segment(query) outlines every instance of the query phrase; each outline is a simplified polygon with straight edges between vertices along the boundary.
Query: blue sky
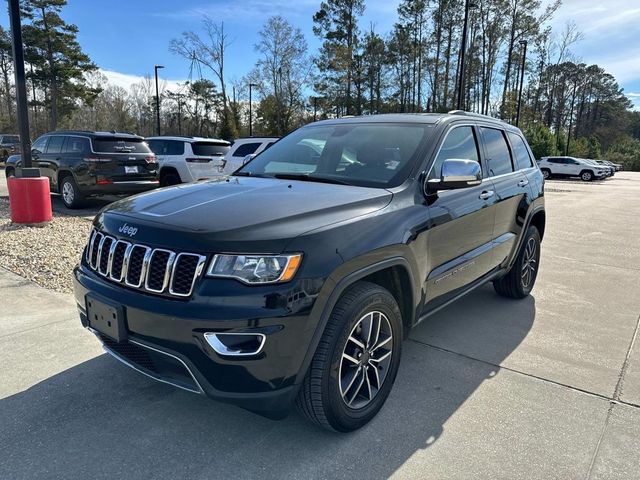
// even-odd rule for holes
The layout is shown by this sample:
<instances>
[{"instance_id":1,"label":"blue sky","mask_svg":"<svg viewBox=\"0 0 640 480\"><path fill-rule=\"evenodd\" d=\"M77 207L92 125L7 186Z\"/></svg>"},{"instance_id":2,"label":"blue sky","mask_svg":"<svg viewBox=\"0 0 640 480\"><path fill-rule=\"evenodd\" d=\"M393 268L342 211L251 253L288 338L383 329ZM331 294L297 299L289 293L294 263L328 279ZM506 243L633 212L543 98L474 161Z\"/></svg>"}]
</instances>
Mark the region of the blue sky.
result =
<instances>
[{"instance_id":1,"label":"blue sky","mask_svg":"<svg viewBox=\"0 0 640 480\"><path fill-rule=\"evenodd\" d=\"M227 79L240 78L253 66L256 56L253 47L257 39L257 33L268 16L279 14L301 28L313 53L320 43L312 33L312 15L319 8L320 0L180 0L70 0L62 13L65 20L79 26L79 40L83 48L114 83L126 86L153 72L153 64L162 64L166 67L160 74L169 81L182 81L188 77L189 63L170 53L168 47L170 40L179 36L185 30L199 30L202 17L205 13L217 20L223 20L232 42L227 52ZM640 3L636 0L564 0L563 5L552 22L552 26L559 32L567 21L573 21L584 34L584 39L571 50L584 63L598 63L615 76L639 109L640 107ZM396 19L397 0L365 0L366 12L360 23L361 28L367 28L373 21L377 32L384 33L389 31Z\"/></svg>"}]
</instances>

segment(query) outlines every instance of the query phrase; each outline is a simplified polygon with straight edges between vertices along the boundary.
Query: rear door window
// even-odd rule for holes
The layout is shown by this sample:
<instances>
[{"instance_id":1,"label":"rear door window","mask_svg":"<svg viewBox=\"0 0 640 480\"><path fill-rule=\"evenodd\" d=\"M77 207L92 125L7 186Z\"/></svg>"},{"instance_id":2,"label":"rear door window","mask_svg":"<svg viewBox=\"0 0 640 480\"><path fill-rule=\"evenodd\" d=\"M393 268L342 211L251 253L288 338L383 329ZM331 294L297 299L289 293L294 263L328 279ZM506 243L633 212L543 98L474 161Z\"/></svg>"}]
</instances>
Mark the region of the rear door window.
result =
<instances>
[{"instance_id":1,"label":"rear door window","mask_svg":"<svg viewBox=\"0 0 640 480\"><path fill-rule=\"evenodd\" d=\"M184 141L176 140L168 140L164 142L165 144L165 148L163 154L166 155L174 155L179 156L184 154Z\"/></svg>"},{"instance_id":2,"label":"rear door window","mask_svg":"<svg viewBox=\"0 0 640 480\"><path fill-rule=\"evenodd\" d=\"M66 137L58 135L56 136L51 136L47 146L46 153L49 154L57 154L63 152L63 145L65 141Z\"/></svg>"},{"instance_id":3,"label":"rear door window","mask_svg":"<svg viewBox=\"0 0 640 480\"><path fill-rule=\"evenodd\" d=\"M529 153L528 149L523 138L516 134L512 132L508 132L509 141L510 140L517 169L525 169L533 166L532 160Z\"/></svg>"},{"instance_id":4,"label":"rear door window","mask_svg":"<svg viewBox=\"0 0 640 480\"><path fill-rule=\"evenodd\" d=\"M122 137L97 137L92 140L93 146L93 150L97 153L152 153L148 145L141 139Z\"/></svg>"},{"instance_id":5,"label":"rear door window","mask_svg":"<svg viewBox=\"0 0 640 480\"><path fill-rule=\"evenodd\" d=\"M224 156L228 152L230 148L228 144L220 142L194 142L191 144L192 150L194 155L203 156L210 156L217 157ZM237 149L239 150L245 145L242 145Z\"/></svg>"},{"instance_id":6,"label":"rear door window","mask_svg":"<svg viewBox=\"0 0 640 480\"><path fill-rule=\"evenodd\" d=\"M232 155L234 157L244 157L248 155L252 154L260 147L261 143L246 143L239 146Z\"/></svg>"},{"instance_id":7,"label":"rear door window","mask_svg":"<svg viewBox=\"0 0 640 480\"><path fill-rule=\"evenodd\" d=\"M461 159L472 160L479 162L478 150L473 127L469 126L459 126L449 131L444 141L436 158L431 171L430 178L440 178L441 174L442 163L448 159Z\"/></svg>"},{"instance_id":8,"label":"rear door window","mask_svg":"<svg viewBox=\"0 0 640 480\"><path fill-rule=\"evenodd\" d=\"M486 127L480 127L482 132L488 161L488 165L490 176L496 176L513 172L513 168L510 151L503 131L498 129Z\"/></svg>"}]
</instances>

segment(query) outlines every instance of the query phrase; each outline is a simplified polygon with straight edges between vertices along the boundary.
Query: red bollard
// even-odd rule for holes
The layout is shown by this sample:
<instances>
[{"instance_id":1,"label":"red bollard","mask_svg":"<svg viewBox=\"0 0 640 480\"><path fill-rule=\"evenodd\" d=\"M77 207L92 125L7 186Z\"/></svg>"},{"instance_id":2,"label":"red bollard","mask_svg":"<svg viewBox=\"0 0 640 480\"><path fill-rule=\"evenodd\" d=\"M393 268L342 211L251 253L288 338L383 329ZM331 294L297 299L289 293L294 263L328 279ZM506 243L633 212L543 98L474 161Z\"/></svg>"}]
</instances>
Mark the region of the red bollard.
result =
<instances>
[{"instance_id":1,"label":"red bollard","mask_svg":"<svg viewBox=\"0 0 640 480\"><path fill-rule=\"evenodd\" d=\"M52 221L52 211L49 184L49 179L45 177L26 178L8 177L7 182L12 222L20 224L36 225L46 223Z\"/></svg>"}]
</instances>

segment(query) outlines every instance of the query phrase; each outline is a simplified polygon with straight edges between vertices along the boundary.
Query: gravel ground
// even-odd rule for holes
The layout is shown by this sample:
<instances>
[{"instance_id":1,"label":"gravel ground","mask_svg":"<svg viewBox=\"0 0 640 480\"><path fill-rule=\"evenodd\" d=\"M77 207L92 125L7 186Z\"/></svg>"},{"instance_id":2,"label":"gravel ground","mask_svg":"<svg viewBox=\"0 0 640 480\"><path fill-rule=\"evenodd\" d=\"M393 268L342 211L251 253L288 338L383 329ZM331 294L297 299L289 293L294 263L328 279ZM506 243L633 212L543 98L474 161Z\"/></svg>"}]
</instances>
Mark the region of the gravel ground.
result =
<instances>
[{"instance_id":1,"label":"gravel ground","mask_svg":"<svg viewBox=\"0 0 640 480\"><path fill-rule=\"evenodd\" d=\"M64 216L56 213L52 222L42 227L30 227L12 224L10 220L9 203L8 198L0 198L0 266L9 270L44 287L61 292L68 293L72 291L72 269L77 264L88 237L91 225L91 221L81 217Z\"/></svg>"}]
</instances>

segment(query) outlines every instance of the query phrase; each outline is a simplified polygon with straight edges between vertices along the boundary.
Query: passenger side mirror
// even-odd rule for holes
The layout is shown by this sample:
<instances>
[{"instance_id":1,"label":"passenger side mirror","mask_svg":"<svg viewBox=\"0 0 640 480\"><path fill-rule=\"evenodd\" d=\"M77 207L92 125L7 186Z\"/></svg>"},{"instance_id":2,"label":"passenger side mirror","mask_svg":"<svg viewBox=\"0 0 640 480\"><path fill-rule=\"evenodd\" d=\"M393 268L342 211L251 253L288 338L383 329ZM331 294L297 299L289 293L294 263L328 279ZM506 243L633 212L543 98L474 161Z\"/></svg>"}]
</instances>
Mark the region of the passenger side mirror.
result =
<instances>
[{"instance_id":1,"label":"passenger side mirror","mask_svg":"<svg viewBox=\"0 0 640 480\"><path fill-rule=\"evenodd\" d=\"M477 161L464 159L446 159L443 163L441 169L441 175L440 179L430 179L426 181L425 190L426 194L433 194L440 190L445 190L465 188L473 186L480 185L482 181L482 171L480 165Z\"/></svg>"}]
</instances>

